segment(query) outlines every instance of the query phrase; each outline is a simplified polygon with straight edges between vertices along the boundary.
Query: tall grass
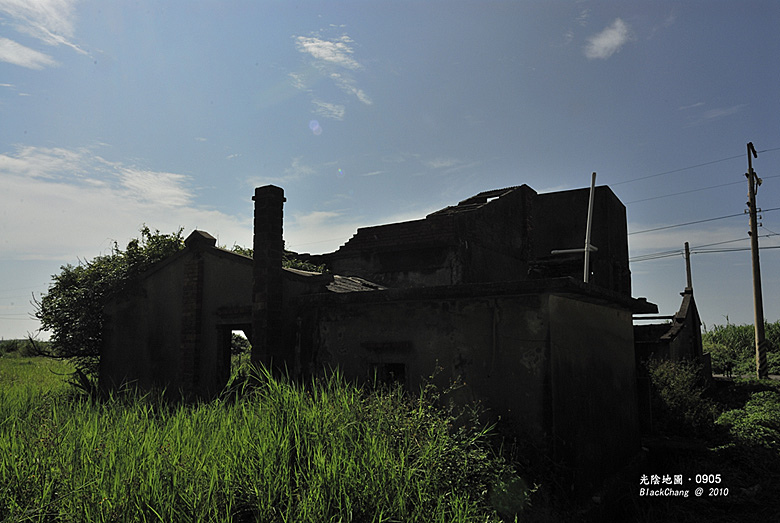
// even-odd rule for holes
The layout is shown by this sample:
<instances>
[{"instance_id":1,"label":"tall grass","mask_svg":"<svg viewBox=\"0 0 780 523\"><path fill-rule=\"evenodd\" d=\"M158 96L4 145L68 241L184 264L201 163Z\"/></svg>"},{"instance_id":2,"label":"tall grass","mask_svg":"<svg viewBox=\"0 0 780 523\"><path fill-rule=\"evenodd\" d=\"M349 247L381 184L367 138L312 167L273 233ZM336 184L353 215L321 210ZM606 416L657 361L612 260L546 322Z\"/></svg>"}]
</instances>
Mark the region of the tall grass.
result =
<instances>
[{"instance_id":1,"label":"tall grass","mask_svg":"<svg viewBox=\"0 0 780 523\"><path fill-rule=\"evenodd\" d=\"M368 393L336 376L302 387L264 375L240 393L209 403L190 405L167 405L157 396L115 396L102 403L53 394L40 394L18 387L0 390L0 521L261 521L265 522L388 521L496 521L500 518L488 503L490 490L515 479L509 466L490 451L482 431L472 424L455 430L452 416L434 407L424 394L412 400L398 389L384 389ZM515 504L516 511L527 505L527 491Z\"/></svg>"}]
</instances>

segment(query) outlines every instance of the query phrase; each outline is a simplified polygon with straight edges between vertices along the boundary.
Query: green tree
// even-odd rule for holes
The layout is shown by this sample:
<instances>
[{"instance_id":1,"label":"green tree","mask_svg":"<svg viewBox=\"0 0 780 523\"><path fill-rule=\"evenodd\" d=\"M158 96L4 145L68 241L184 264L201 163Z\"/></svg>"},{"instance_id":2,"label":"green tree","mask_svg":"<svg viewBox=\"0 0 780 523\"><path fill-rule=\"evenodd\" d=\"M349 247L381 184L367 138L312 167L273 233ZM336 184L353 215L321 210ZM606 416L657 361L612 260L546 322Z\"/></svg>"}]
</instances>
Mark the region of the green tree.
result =
<instances>
[{"instance_id":1,"label":"green tree","mask_svg":"<svg viewBox=\"0 0 780 523\"><path fill-rule=\"evenodd\" d=\"M282 267L302 270L312 272L327 272L325 265L316 265L307 260L301 259L299 254L285 249L283 253L282 263ZM230 251L252 258L253 256L253 249L234 244Z\"/></svg>"},{"instance_id":2,"label":"green tree","mask_svg":"<svg viewBox=\"0 0 780 523\"><path fill-rule=\"evenodd\" d=\"M715 373L732 374L737 376L755 374L755 342L753 325L737 325L729 323L727 318L726 326L714 325L712 329L705 331L702 337L704 351L711 353L713 370ZM765 322L766 339L768 343L767 358L770 374L777 374L780 370L780 321L771 323Z\"/></svg>"},{"instance_id":3,"label":"green tree","mask_svg":"<svg viewBox=\"0 0 780 523\"><path fill-rule=\"evenodd\" d=\"M35 316L41 321L42 329L51 332L50 345L43 351L46 356L70 360L78 370L88 376L97 376L104 318L103 305L108 297L122 291L130 283L153 264L184 248L181 228L173 234L161 234L159 230L152 231L145 225L140 229L141 237L132 239L123 251L115 241L111 252L75 266L69 264L61 267L61 272L54 276L47 293L37 302Z\"/></svg>"}]
</instances>

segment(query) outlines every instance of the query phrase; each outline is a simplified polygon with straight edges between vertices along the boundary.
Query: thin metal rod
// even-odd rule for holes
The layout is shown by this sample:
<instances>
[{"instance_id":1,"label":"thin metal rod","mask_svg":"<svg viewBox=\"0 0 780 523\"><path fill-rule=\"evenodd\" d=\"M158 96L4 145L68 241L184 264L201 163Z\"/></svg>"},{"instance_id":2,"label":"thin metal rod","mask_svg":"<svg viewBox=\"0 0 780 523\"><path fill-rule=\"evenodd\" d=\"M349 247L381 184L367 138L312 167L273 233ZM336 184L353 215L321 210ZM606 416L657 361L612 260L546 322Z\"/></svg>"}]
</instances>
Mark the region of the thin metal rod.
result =
<instances>
[{"instance_id":1,"label":"thin metal rod","mask_svg":"<svg viewBox=\"0 0 780 523\"><path fill-rule=\"evenodd\" d=\"M584 268L583 281L587 284L589 281L589 277L590 267L589 267L591 247L591 232L594 198L595 188L596 172L593 171L590 189L589 203L587 220L584 253Z\"/></svg>"}]
</instances>

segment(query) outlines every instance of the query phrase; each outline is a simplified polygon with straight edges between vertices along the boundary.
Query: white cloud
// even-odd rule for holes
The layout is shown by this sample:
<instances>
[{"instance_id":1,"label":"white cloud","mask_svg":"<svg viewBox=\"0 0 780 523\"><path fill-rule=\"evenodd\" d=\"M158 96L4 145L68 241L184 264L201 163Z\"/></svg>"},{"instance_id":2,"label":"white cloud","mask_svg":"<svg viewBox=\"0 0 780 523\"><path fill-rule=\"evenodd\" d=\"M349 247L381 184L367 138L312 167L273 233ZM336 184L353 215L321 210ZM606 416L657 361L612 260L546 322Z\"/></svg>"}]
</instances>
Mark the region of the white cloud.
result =
<instances>
[{"instance_id":1,"label":"white cloud","mask_svg":"<svg viewBox=\"0 0 780 523\"><path fill-rule=\"evenodd\" d=\"M589 59L607 59L622 48L622 46L631 40L631 34L629 26L618 17L612 24L599 33L589 38L588 42L584 49L585 56Z\"/></svg>"},{"instance_id":2,"label":"white cloud","mask_svg":"<svg viewBox=\"0 0 780 523\"><path fill-rule=\"evenodd\" d=\"M430 206L424 208L378 218L372 223L368 223L360 217L351 215L343 211L315 211L303 214L296 214L287 219L284 226L285 242L286 248L299 252L323 253L335 251L346 242L357 232L358 228L420 219L439 208Z\"/></svg>"},{"instance_id":3,"label":"white cloud","mask_svg":"<svg viewBox=\"0 0 780 523\"><path fill-rule=\"evenodd\" d=\"M345 115L345 106L338 104L334 104L320 101L315 99L311 101L316 105L315 113L321 116L338 120L343 120Z\"/></svg>"},{"instance_id":4,"label":"white cloud","mask_svg":"<svg viewBox=\"0 0 780 523\"><path fill-rule=\"evenodd\" d=\"M295 214L287 218L284 226L285 248L299 252L321 253L334 251L351 238L362 224L353 219L345 222L343 212L327 211L315 211L308 213Z\"/></svg>"},{"instance_id":5,"label":"white cloud","mask_svg":"<svg viewBox=\"0 0 780 523\"><path fill-rule=\"evenodd\" d=\"M358 98L359 101L367 105L372 105L372 101L362 89L357 88L353 79L337 73L332 73L331 77L336 83L339 88L345 93L353 95Z\"/></svg>"},{"instance_id":6,"label":"white cloud","mask_svg":"<svg viewBox=\"0 0 780 523\"><path fill-rule=\"evenodd\" d=\"M50 259L76 263L78 259L92 258L111 245L106 239L115 239L121 244L138 235L138 228L145 223L164 232L173 232L183 225L186 234L196 226L218 236L223 244L246 243L251 237L251 215L241 219L195 205L189 177L180 174L141 169L118 162L108 161L95 154L95 149L85 148L72 150L20 147L14 153L0 154L0 175L3 180L3 189L0 193L0 242L3 260Z\"/></svg>"},{"instance_id":7,"label":"white cloud","mask_svg":"<svg viewBox=\"0 0 780 523\"><path fill-rule=\"evenodd\" d=\"M353 42L348 35L344 35L334 40L325 40L320 38L299 36L296 37L296 45L301 52L307 53L319 61L353 70L361 68L360 64L352 58L353 49L348 45Z\"/></svg>"},{"instance_id":8,"label":"white cloud","mask_svg":"<svg viewBox=\"0 0 780 523\"><path fill-rule=\"evenodd\" d=\"M87 53L71 42L74 32L74 7L77 0L0 0L0 12L4 13L12 18L18 31L40 40L45 44L54 46L65 45L83 54Z\"/></svg>"},{"instance_id":9,"label":"white cloud","mask_svg":"<svg viewBox=\"0 0 780 523\"><path fill-rule=\"evenodd\" d=\"M187 205L191 203L192 195L185 183L189 180L186 176L179 174L130 168L121 166L117 166L121 186L128 190L132 198L142 202L154 202L159 205L167 207L178 207Z\"/></svg>"},{"instance_id":10,"label":"white cloud","mask_svg":"<svg viewBox=\"0 0 780 523\"><path fill-rule=\"evenodd\" d=\"M40 70L47 66L55 66L57 62L50 56L22 45L10 39L0 37L0 61L9 63L32 69Z\"/></svg>"}]
</instances>

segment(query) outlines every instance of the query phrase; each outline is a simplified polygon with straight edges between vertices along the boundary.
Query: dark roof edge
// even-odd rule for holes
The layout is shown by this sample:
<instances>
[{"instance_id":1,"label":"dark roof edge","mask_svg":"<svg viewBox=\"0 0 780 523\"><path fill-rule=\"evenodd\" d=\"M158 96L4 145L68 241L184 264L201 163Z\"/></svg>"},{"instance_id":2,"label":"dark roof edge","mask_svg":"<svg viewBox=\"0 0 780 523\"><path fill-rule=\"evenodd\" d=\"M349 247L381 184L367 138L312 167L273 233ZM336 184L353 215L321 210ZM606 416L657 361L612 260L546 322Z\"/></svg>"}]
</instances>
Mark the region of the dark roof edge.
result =
<instances>
[{"instance_id":1,"label":"dark roof edge","mask_svg":"<svg viewBox=\"0 0 780 523\"><path fill-rule=\"evenodd\" d=\"M580 282L570 277L521 281L467 284L448 286L422 287L401 289L387 289L368 292L341 294L318 294L303 296L295 299L315 304L384 302L468 298L484 298L515 295L538 294L576 295L582 297L586 300L620 308L636 313L655 313L659 310L656 305L643 298L632 298L592 285Z\"/></svg>"}]
</instances>

